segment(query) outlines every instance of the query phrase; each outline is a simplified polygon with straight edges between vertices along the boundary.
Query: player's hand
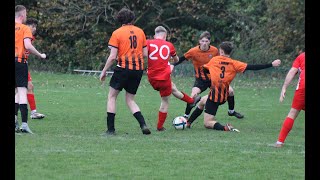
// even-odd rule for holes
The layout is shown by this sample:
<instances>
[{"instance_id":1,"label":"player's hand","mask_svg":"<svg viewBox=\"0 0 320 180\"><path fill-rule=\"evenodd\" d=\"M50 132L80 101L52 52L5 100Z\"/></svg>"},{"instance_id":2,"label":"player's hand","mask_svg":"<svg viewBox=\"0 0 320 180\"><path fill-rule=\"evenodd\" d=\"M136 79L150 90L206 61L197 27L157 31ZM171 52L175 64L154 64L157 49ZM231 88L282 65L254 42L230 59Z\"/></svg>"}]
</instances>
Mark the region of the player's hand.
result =
<instances>
[{"instance_id":1,"label":"player's hand","mask_svg":"<svg viewBox=\"0 0 320 180\"><path fill-rule=\"evenodd\" d=\"M281 60L277 59L272 62L272 66L275 67L280 66L281 62Z\"/></svg>"},{"instance_id":2,"label":"player's hand","mask_svg":"<svg viewBox=\"0 0 320 180\"><path fill-rule=\"evenodd\" d=\"M283 102L284 99L286 94L286 89L282 89L279 100L281 102Z\"/></svg>"},{"instance_id":3,"label":"player's hand","mask_svg":"<svg viewBox=\"0 0 320 180\"><path fill-rule=\"evenodd\" d=\"M174 68L174 65L170 65L171 72L173 72Z\"/></svg>"},{"instance_id":4,"label":"player's hand","mask_svg":"<svg viewBox=\"0 0 320 180\"><path fill-rule=\"evenodd\" d=\"M39 55L42 57L40 58L45 59L46 58L46 54L43 53Z\"/></svg>"},{"instance_id":5,"label":"player's hand","mask_svg":"<svg viewBox=\"0 0 320 180\"><path fill-rule=\"evenodd\" d=\"M103 69L100 75L100 81L103 83L105 81L106 75L106 71L104 70Z\"/></svg>"}]
</instances>

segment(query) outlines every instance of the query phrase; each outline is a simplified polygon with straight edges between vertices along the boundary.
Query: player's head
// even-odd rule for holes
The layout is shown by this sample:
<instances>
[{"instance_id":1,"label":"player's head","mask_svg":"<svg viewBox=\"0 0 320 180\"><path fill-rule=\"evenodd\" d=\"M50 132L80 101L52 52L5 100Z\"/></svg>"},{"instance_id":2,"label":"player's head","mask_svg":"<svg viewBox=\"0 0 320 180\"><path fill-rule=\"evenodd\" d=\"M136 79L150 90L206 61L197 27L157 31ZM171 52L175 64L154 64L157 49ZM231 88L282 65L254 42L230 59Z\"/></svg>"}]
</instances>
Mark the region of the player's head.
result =
<instances>
[{"instance_id":1,"label":"player's head","mask_svg":"<svg viewBox=\"0 0 320 180\"><path fill-rule=\"evenodd\" d=\"M232 42L226 41L224 42L222 42L219 47L220 55L230 55L234 47Z\"/></svg>"},{"instance_id":2,"label":"player's head","mask_svg":"<svg viewBox=\"0 0 320 180\"><path fill-rule=\"evenodd\" d=\"M116 17L117 21L122 24L128 24L132 23L135 18L135 16L134 12L124 7L124 8L121 9L118 13Z\"/></svg>"},{"instance_id":3,"label":"player's head","mask_svg":"<svg viewBox=\"0 0 320 180\"><path fill-rule=\"evenodd\" d=\"M33 35L37 34L36 33L37 26L38 24L38 20L33 18L28 18L26 21L26 25L30 27Z\"/></svg>"},{"instance_id":4,"label":"player's head","mask_svg":"<svg viewBox=\"0 0 320 180\"><path fill-rule=\"evenodd\" d=\"M17 5L16 7L15 5L15 19L18 19L22 22L20 23L25 23L26 21L27 15L25 6L21 5Z\"/></svg>"},{"instance_id":5,"label":"player's head","mask_svg":"<svg viewBox=\"0 0 320 180\"><path fill-rule=\"evenodd\" d=\"M167 32L167 31L163 26L159 26L155 28L155 33L154 38L157 39L161 39L166 40Z\"/></svg>"},{"instance_id":6,"label":"player's head","mask_svg":"<svg viewBox=\"0 0 320 180\"><path fill-rule=\"evenodd\" d=\"M207 51L209 48L210 44L210 40L211 36L209 32L208 31L204 31L203 34L202 32L199 38L199 42L200 48L202 51Z\"/></svg>"}]
</instances>

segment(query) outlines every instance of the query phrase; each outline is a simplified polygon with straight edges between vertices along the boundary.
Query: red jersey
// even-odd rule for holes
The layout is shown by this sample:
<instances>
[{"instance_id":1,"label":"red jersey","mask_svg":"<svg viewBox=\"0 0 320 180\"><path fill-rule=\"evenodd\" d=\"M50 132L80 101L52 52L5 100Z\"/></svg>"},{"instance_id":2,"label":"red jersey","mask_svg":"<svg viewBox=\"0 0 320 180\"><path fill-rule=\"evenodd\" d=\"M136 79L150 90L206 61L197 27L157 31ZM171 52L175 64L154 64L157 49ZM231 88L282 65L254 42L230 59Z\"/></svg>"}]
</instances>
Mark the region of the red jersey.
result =
<instances>
[{"instance_id":1,"label":"red jersey","mask_svg":"<svg viewBox=\"0 0 320 180\"><path fill-rule=\"evenodd\" d=\"M169 42L165 40L157 39L153 39L151 40L147 40L148 54L148 71L147 69L148 78L155 80L166 80L170 78L171 72L169 61L170 58L176 56L176 51L172 43Z\"/></svg>"},{"instance_id":2,"label":"red jersey","mask_svg":"<svg viewBox=\"0 0 320 180\"><path fill-rule=\"evenodd\" d=\"M117 66L118 66L125 69L136 70L144 70L143 48L146 47L146 38L144 33L142 29L133 25L124 25L113 32L111 37L109 41L109 46L117 48L118 50Z\"/></svg>"},{"instance_id":3,"label":"red jersey","mask_svg":"<svg viewBox=\"0 0 320 180\"><path fill-rule=\"evenodd\" d=\"M209 50L205 51L200 50L200 46L197 46L192 48L184 54L184 57L189 60L191 60L194 67L195 74L196 78L200 78L203 80L210 80L210 76L209 76L203 72L202 66L210 61L211 58L215 56L219 55L218 49L215 47L211 45L209 46Z\"/></svg>"},{"instance_id":4,"label":"red jersey","mask_svg":"<svg viewBox=\"0 0 320 180\"><path fill-rule=\"evenodd\" d=\"M231 58L223 56L215 56L217 57L213 57L206 65L202 66L210 71L211 80L211 84L209 96L209 99L215 102L222 102L226 101L229 93L229 86L232 81L235 77L237 73L242 72L240 73L244 72L247 66L247 63L231 59Z\"/></svg>"},{"instance_id":5,"label":"red jersey","mask_svg":"<svg viewBox=\"0 0 320 180\"><path fill-rule=\"evenodd\" d=\"M293 63L292 67L300 69L299 70L300 74L298 82L296 89L296 90L301 89L305 89L305 52L302 53L297 57Z\"/></svg>"}]
</instances>

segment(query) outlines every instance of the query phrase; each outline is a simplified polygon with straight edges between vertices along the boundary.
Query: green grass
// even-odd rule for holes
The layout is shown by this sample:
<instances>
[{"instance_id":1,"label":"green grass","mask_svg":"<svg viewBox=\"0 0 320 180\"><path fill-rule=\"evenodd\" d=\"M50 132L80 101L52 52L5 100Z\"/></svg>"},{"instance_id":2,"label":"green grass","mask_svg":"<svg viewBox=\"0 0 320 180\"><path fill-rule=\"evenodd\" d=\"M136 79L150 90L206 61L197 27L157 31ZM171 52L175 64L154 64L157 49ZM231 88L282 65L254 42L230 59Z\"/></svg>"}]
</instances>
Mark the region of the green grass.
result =
<instances>
[{"instance_id":1,"label":"green grass","mask_svg":"<svg viewBox=\"0 0 320 180\"><path fill-rule=\"evenodd\" d=\"M286 141L286 145L280 149L270 147L277 139L282 123L290 108L294 90L294 86L290 86L284 103L279 103L279 96L282 83L284 79L274 79L266 78L262 81L255 79L250 80L240 76L234 80L233 85L235 92L236 110L244 114L245 118L241 120L227 116L227 103L219 108L217 115L218 121L222 124L230 123L241 131L240 133L226 132L205 129L203 125L203 114L198 118L191 129L181 130L175 130L171 125L172 119L184 113L185 103L171 96L168 116L165 125L167 132L155 132L160 101L159 93L153 90L144 76L135 99L153 133L149 136L143 135L140 130L139 125L126 106L123 92L118 96L116 120L115 124L117 135L113 137L105 137L101 136L106 127L106 101L110 76L106 81L106 86L101 86L98 77L75 75L32 72L35 89L38 111L47 115L43 120L35 120L29 119L29 125L34 135L23 134L15 136L15 171L17 180L72 179L80 180L107 179L199 179L305 179L305 115L303 111L296 120L295 124ZM193 83L193 78L172 78L179 89L189 94Z\"/></svg>"}]
</instances>

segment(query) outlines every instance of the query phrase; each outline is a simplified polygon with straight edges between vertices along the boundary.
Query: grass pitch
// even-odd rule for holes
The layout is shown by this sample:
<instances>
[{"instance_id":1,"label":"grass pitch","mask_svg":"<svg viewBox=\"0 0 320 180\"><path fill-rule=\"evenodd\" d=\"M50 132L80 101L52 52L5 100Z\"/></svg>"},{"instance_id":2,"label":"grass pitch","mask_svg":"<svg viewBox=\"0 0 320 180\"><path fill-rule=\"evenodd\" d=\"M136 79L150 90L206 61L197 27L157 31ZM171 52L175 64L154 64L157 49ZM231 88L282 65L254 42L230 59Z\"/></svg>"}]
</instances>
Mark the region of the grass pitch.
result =
<instances>
[{"instance_id":1,"label":"grass pitch","mask_svg":"<svg viewBox=\"0 0 320 180\"><path fill-rule=\"evenodd\" d=\"M123 92L118 96L116 117L115 124L117 135L113 137L104 137L100 135L106 130L106 101L110 76L106 80L106 86L101 86L98 77L77 75L31 72L33 79L38 112L43 113L47 116L41 120L33 120L29 118L29 125L34 135L24 134L15 136L15 172L17 180L72 179L78 180L107 179L165 179L294 179L305 179L305 115L303 110L296 120L283 148L279 149L268 146L276 141L283 121L290 109L295 85L290 86L284 103L279 103L280 90L284 79L273 79L267 78L261 81L240 76L236 78L232 84L235 91L235 110L244 114L245 118L240 120L227 115L228 104L221 105L217 114L218 121L222 124L230 123L241 131L240 133L210 130L203 127L203 114L195 121L191 129L181 130L175 130L171 125L172 119L184 113L185 103L171 96L168 116L164 126L168 129L164 132L156 132L158 110L160 105L160 97L158 92L153 90L149 84L146 77L143 78L137 94L136 101L152 132L149 136L143 135L140 130L139 125L126 106ZM194 81L192 77L172 78L179 89L189 94ZM208 94L206 90L202 95Z\"/></svg>"}]
</instances>

